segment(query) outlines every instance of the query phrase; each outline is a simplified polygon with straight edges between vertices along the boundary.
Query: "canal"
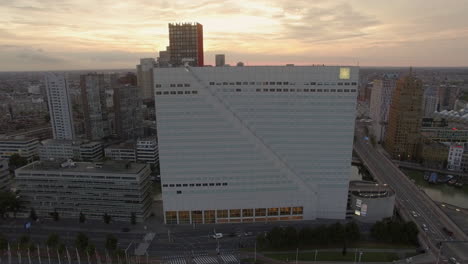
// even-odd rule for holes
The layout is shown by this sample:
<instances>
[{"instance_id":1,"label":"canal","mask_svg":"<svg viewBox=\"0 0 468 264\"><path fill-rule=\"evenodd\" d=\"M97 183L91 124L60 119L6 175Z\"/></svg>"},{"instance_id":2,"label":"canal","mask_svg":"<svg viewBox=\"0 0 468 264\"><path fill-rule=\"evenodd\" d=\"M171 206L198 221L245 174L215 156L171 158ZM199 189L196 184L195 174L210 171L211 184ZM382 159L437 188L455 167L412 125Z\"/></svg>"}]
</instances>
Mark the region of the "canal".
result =
<instances>
[{"instance_id":1,"label":"canal","mask_svg":"<svg viewBox=\"0 0 468 264\"><path fill-rule=\"evenodd\" d=\"M445 184L429 184L423 177L425 172L412 170L403 169L402 171L420 187L432 200L453 205L464 208L468 208L468 185L466 185L461 188L456 187ZM365 170L358 168L361 166L353 165L352 167L351 176L350 180L372 180L368 174Z\"/></svg>"}]
</instances>

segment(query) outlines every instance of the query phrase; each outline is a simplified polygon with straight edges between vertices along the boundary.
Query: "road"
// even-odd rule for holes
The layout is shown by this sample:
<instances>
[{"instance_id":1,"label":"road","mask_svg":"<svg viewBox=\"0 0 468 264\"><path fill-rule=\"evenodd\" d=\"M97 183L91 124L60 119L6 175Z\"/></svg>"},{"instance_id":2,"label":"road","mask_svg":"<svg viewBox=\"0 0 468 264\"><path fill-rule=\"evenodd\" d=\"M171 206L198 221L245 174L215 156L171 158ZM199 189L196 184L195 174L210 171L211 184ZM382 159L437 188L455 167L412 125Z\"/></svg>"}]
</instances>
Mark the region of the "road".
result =
<instances>
[{"instance_id":1,"label":"road","mask_svg":"<svg viewBox=\"0 0 468 264\"><path fill-rule=\"evenodd\" d=\"M402 215L412 220L418 225L422 237L435 257L439 255L438 244L442 240L443 244L442 256L449 257L454 257L468 261L468 243L456 243L456 241L467 241L467 236L460 228L453 223L431 199L414 184L407 177L398 167L379 150L378 147L374 148L370 142L365 139L364 128L365 124L359 123L356 124L356 139L354 145L354 150L377 181L382 184L389 184L392 189L396 192L396 203ZM446 234L441 228L445 227L454 232L454 236L452 237ZM427 231L422 230L423 225L427 226Z\"/></svg>"}]
</instances>

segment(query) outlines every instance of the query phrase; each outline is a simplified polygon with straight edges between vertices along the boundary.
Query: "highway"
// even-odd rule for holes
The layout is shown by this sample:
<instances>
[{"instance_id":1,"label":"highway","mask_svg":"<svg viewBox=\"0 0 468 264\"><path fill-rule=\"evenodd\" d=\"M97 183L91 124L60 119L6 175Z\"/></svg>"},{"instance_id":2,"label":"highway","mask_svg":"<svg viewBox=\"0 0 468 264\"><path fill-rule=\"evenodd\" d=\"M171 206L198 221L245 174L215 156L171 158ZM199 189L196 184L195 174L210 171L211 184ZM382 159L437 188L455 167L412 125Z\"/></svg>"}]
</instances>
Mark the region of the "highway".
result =
<instances>
[{"instance_id":1,"label":"highway","mask_svg":"<svg viewBox=\"0 0 468 264\"><path fill-rule=\"evenodd\" d=\"M380 184L389 184L392 189L396 192L396 204L403 216L409 220L413 220L418 226L422 237L430 251L435 256L439 255L438 243L445 240L442 253L441 251L442 258L454 257L460 260L468 261L468 243L456 243L456 241L467 241L467 237L465 233L449 219L443 211L421 190L389 159L368 141L365 139L364 128L365 124L356 122L356 139L354 145L354 150L361 159L372 175ZM442 229L444 227L454 232L452 237L445 233ZM428 230L424 230L423 225L426 225Z\"/></svg>"}]
</instances>

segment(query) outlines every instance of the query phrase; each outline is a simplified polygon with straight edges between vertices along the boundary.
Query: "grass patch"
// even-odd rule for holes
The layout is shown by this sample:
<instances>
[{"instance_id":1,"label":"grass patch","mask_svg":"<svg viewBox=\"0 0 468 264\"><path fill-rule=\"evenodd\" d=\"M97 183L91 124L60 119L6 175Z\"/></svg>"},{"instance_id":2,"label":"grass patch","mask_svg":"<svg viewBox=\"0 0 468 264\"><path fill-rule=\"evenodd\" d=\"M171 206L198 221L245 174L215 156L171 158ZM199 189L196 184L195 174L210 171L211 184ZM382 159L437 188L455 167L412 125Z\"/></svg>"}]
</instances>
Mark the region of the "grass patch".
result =
<instances>
[{"instance_id":1,"label":"grass patch","mask_svg":"<svg viewBox=\"0 0 468 264\"><path fill-rule=\"evenodd\" d=\"M241 259L241 263L248 263L257 264L261 264L265 263L258 259L257 260L255 263L254 258L244 258L246 259Z\"/></svg>"},{"instance_id":2,"label":"grass patch","mask_svg":"<svg viewBox=\"0 0 468 264\"><path fill-rule=\"evenodd\" d=\"M367 252L362 254L361 258L361 262L390 262L399 259L397 253L387 252ZM354 261L355 257L354 252L349 252L343 256L341 252L318 252L316 261ZM276 260L287 261L285 260L293 261L296 257L296 253L273 253L271 254L265 254L265 256ZM315 252L310 252L300 253L299 251L298 260L303 261L315 261Z\"/></svg>"},{"instance_id":3,"label":"grass patch","mask_svg":"<svg viewBox=\"0 0 468 264\"><path fill-rule=\"evenodd\" d=\"M410 244L395 244L382 242L366 241L361 241L363 242L359 242L354 245L347 246L350 248L360 248L379 249L415 249L416 251L417 246Z\"/></svg>"}]
</instances>

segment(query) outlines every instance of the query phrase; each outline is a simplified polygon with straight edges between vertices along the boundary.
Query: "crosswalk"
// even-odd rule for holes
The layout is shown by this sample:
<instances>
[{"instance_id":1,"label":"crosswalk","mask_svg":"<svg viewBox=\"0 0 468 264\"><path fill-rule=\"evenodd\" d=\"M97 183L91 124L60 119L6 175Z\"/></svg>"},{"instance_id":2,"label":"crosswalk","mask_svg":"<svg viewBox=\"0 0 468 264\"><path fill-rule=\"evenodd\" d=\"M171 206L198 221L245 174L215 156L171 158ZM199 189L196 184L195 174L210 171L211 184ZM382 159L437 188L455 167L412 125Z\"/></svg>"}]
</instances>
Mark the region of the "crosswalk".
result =
<instances>
[{"instance_id":1,"label":"crosswalk","mask_svg":"<svg viewBox=\"0 0 468 264\"><path fill-rule=\"evenodd\" d=\"M231 254L228 254L224 255L220 255L220 257L223 262L223 263L228 264L233 264L238 263L238 262L237 258L233 255Z\"/></svg>"},{"instance_id":2,"label":"crosswalk","mask_svg":"<svg viewBox=\"0 0 468 264\"><path fill-rule=\"evenodd\" d=\"M196 256L198 257L194 257L193 262L196 264L217 264L219 263L217 258L212 256Z\"/></svg>"},{"instance_id":3,"label":"crosswalk","mask_svg":"<svg viewBox=\"0 0 468 264\"><path fill-rule=\"evenodd\" d=\"M172 257L167 257L163 258L163 259L162 263L167 264L187 264L185 257L181 256L170 256Z\"/></svg>"}]
</instances>

